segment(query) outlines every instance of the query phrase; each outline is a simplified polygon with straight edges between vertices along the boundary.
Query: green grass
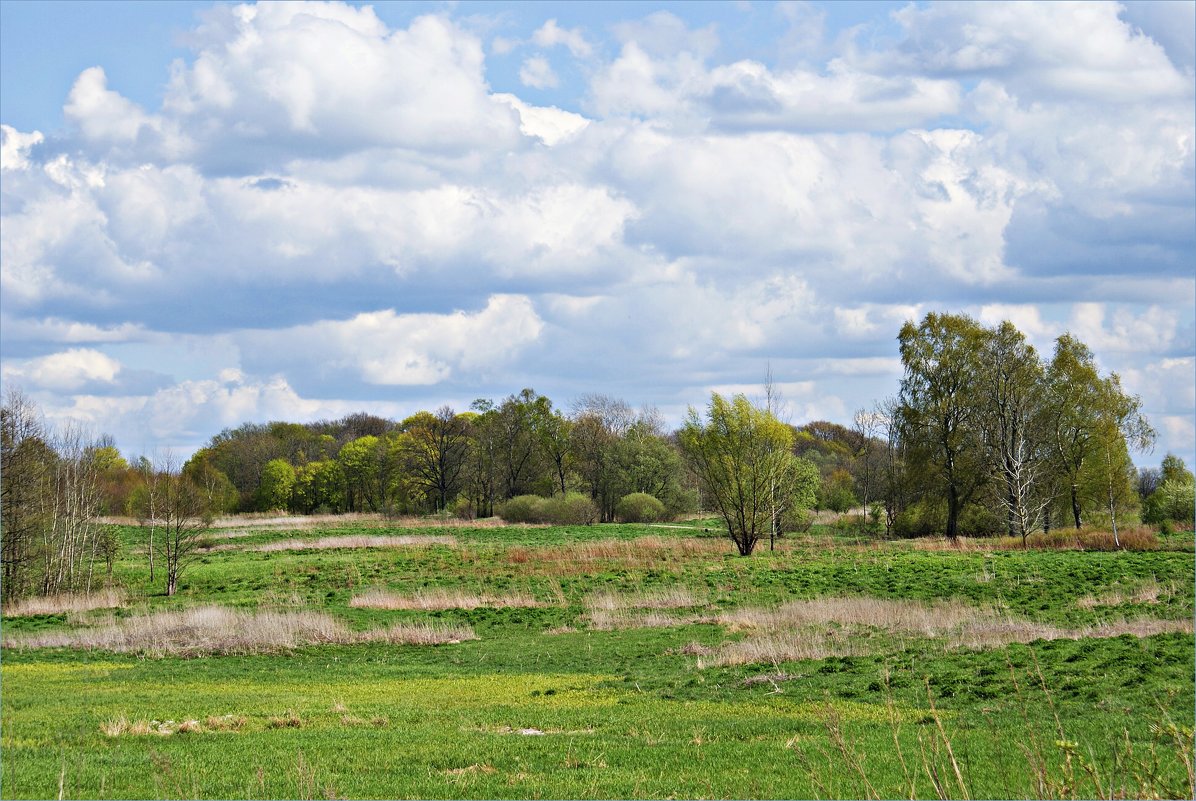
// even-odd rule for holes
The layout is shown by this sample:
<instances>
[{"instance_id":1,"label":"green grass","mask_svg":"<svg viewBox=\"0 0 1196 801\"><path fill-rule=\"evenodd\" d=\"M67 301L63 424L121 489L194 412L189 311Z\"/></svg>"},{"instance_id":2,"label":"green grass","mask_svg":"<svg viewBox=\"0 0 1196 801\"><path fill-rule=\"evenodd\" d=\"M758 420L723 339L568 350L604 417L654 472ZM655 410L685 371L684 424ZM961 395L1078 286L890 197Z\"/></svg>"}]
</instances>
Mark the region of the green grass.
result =
<instances>
[{"instance_id":1,"label":"green grass","mask_svg":"<svg viewBox=\"0 0 1196 801\"><path fill-rule=\"evenodd\" d=\"M903 543L861 548L823 533L745 558L700 530L615 526L416 529L375 528L269 531L227 541L244 547L276 540L336 535L451 534L454 546L209 553L183 573L181 594L167 599L149 583L137 529L121 529L126 552L115 573L134 601L116 617L203 604L319 609L362 629L404 619L470 623L482 639L449 646L313 646L282 654L153 659L91 651L4 649L0 703L0 779L5 797L77 797L761 797L937 797L934 775L947 795L979 797L1092 796L1107 786L1128 795L1191 796L1182 754L1189 754L1194 693L1192 634L1045 640L984 650L949 649L944 641L885 630L830 626L858 655L730 667L700 667L695 650L754 635L708 623L611 631L588 629L586 600L591 594L684 587L708 601L704 611L776 606L795 599L855 595L995 607L1020 618L1070 628L1139 617L1189 619L1193 616L1192 552L961 552L916 550ZM372 586L407 594L432 587L493 594L526 591L546 606L411 613L350 608L352 595ZM129 722L200 721L199 732L105 735L122 718ZM1082 604L1081 599L1151 583L1162 588L1156 603ZM68 625L64 615L4 619L4 637ZM244 721L233 731L204 723L225 716Z\"/></svg>"}]
</instances>

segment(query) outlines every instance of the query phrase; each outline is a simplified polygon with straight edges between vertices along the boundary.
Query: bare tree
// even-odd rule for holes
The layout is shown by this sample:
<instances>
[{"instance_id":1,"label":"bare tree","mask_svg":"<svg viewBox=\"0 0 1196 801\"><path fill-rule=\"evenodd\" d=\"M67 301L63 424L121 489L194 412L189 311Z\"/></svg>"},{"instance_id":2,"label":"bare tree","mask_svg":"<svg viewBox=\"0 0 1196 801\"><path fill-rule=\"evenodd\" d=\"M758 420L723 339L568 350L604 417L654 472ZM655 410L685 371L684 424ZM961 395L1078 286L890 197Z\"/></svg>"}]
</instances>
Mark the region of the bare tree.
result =
<instances>
[{"instance_id":1,"label":"bare tree","mask_svg":"<svg viewBox=\"0 0 1196 801\"><path fill-rule=\"evenodd\" d=\"M3 536L0 542L0 562L2 566L2 594L5 602L31 591L36 580L32 569L37 557L37 541L46 522L46 504L42 502L53 466L54 455L47 441L46 427L35 404L17 389L10 389L6 394L0 416L0 524Z\"/></svg>"},{"instance_id":2,"label":"bare tree","mask_svg":"<svg viewBox=\"0 0 1196 801\"><path fill-rule=\"evenodd\" d=\"M177 590L179 577L184 569L196 559L212 520L213 514L202 489L181 473L180 467L172 455L168 454L164 459L160 472L158 513L163 536L163 555L165 560L167 596L173 596Z\"/></svg>"},{"instance_id":3,"label":"bare tree","mask_svg":"<svg viewBox=\"0 0 1196 801\"><path fill-rule=\"evenodd\" d=\"M82 428L75 423L66 423L55 438L56 457L52 474L52 484L41 500L49 505L48 514L49 525L43 526L41 539L42 571L41 594L50 594L73 589L91 590L94 562L97 557L100 542L98 517L101 505L100 489L93 448Z\"/></svg>"},{"instance_id":4,"label":"bare tree","mask_svg":"<svg viewBox=\"0 0 1196 801\"><path fill-rule=\"evenodd\" d=\"M861 532L866 532L869 504L876 482L876 476L879 471L876 438L888 423L878 412L859 409L854 413L852 430L859 436L859 444L852 455L856 465L855 478L860 491L863 508L861 518Z\"/></svg>"}]
</instances>

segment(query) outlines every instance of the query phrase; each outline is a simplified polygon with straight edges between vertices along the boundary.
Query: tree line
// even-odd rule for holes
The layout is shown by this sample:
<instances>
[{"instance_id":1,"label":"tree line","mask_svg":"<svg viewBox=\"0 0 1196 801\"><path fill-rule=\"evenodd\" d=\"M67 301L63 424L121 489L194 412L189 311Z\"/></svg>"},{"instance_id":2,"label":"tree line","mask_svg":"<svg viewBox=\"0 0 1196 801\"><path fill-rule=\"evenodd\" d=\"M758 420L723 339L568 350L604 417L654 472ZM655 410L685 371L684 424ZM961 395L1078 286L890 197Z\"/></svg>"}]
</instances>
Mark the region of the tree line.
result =
<instances>
[{"instance_id":1,"label":"tree line","mask_svg":"<svg viewBox=\"0 0 1196 801\"><path fill-rule=\"evenodd\" d=\"M1050 359L1041 357L1011 322L988 328L965 316L933 313L902 328L898 337L903 373L897 394L855 414L850 427L817 420L796 426L786 422L769 377L762 402L714 394L703 411L691 410L680 429L669 432L659 414L598 393L581 397L566 411L530 388L497 401L480 399L461 412L445 406L396 421L360 412L335 421L249 423L220 432L187 460L121 457L110 437L88 438L77 426L49 427L31 401L16 390L6 394L2 415L3 597L86 589L110 574L117 541L100 516L129 514L146 524L149 565L171 594L211 515L239 512L430 514L570 522L663 519L702 509L720 515L741 554L809 523L809 509L856 510L854 526L890 536L1003 534L1024 538L1034 531L1092 523L1114 528L1139 516L1152 523L1193 520L1192 475L1178 458L1167 455L1160 470L1135 471L1129 452L1149 448L1156 437L1137 398L1124 390L1116 374L1102 375L1088 346L1070 335L1059 336Z\"/></svg>"}]
</instances>

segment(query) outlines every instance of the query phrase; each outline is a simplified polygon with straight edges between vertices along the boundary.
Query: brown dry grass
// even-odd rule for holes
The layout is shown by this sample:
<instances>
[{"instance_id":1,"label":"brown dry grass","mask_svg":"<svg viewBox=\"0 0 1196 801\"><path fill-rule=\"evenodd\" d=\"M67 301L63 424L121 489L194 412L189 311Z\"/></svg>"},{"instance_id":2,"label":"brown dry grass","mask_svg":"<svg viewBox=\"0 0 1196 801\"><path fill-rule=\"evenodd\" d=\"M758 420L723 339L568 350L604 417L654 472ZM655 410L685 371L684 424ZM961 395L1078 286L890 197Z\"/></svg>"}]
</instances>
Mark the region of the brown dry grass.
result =
<instances>
[{"instance_id":1,"label":"brown dry grass","mask_svg":"<svg viewBox=\"0 0 1196 801\"><path fill-rule=\"evenodd\" d=\"M3 617L18 617L38 615L65 614L78 614L98 609L106 609L124 606L127 600L127 593L121 588L107 588L96 592L81 594L63 594L20 599L5 606L3 610Z\"/></svg>"},{"instance_id":2,"label":"brown dry grass","mask_svg":"<svg viewBox=\"0 0 1196 801\"><path fill-rule=\"evenodd\" d=\"M1111 531L1084 529L1065 528L1052 530L1048 535L1040 532L1029 535L1024 545L1020 537L959 537L953 542L944 537L925 537L909 540L912 546L921 550L990 551L1002 551L1031 549L1042 550L1083 550L1114 551L1118 549ZM1155 531L1145 525L1119 529L1120 550L1159 550L1163 545Z\"/></svg>"},{"instance_id":3,"label":"brown dry grass","mask_svg":"<svg viewBox=\"0 0 1196 801\"><path fill-rule=\"evenodd\" d=\"M709 656L698 656L697 667L755 664L776 664L789 661L825 659L834 656L856 656L868 653L865 644L852 638L835 636L829 633L811 630L802 632L793 631L752 637L741 641L725 643Z\"/></svg>"},{"instance_id":4,"label":"brown dry grass","mask_svg":"<svg viewBox=\"0 0 1196 801\"><path fill-rule=\"evenodd\" d=\"M948 638L948 645L953 648L964 647L981 649L1001 646L1013 643L1028 643L1039 639L1046 640L1091 638L1110 638L1127 634L1137 637L1145 637L1166 633L1193 633L1193 620L1165 620L1144 618L1134 620L1110 622L1079 629L1066 629L1022 620L1008 619L985 624L976 624L963 629Z\"/></svg>"},{"instance_id":5,"label":"brown dry grass","mask_svg":"<svg viewBox=\"0 0 1196 801\"><path fill-rule=\"evenodd\" d=\"M636 628L666 628L684 625L700 621L697 616L680 617L659 611L638 612L626 610L593 610L587 614L592 629L606 631Z\"/></svg>"},{"instance_id":6,"label":"brown dry grass","mask_svg":"<svg viewBox=\"0 0 1196 801\"><path fill-rule=\"evenodd\" d=\"M321 537L312 539L289 539L266 543L245 549L256 552L270 552L294 550L306 550L372 548L428 547L437 545L456 546L456 540L450 535L402 535L388 536L346 535ZM238 549L235 545L220 546L214 550Z\"/></svg>"},{"instance_id":7,"label":"brown dry grass","mask_svg":"<svg viewBox=\"0 0 1196 801\"><path fill-rule=\"evenodd\" d=\"M673 609L699 606L706 603L706 599L695 594L685 586L663 588L636 593L623 594L612 592L601 592L590 595L585 602L591 612L600 610L609 612L624 609Z\"/></svg>"},{"instance_id":8,"label":"brown dry grass","mask_svg":"<svg viewBox=\"0 0 1196 801\"><path fill-rule=\"evenodd\" d=\"M1132 589L1112 589L1098 596L1088 595L1077 600L1077 606L1084 608L1092 608L1106 606L1117 606L1129 603L1157 604L1161 598L1168 598L1174 595L1176 591L1174 584L1170 583L1165 586L1160 586L1156 581L1152 580Z\"/></svg>"},{"instance_id":9,"label":"brown dry grass","mask_svg":"<svg viewBox=\"0 0 1196 801\"><path fill-rule=\"evenodd\" d=\"M204 730L198 720L185 720L177 722L171 720L163 721L129 720L123 715L117 718L101 723L99 728L104 735L111 738L126 736L141 736L146 735L169 736L175 734L198 733Z\"/></svg>"},{"instance_id":10,"label":"brown dry grass","mask_svg":"<svg viewBox=\"0 0 1196 801\"><path fill-rule=\"evenodd\" d=\"M744 608L721 613L710 620L735 630L773 630L837 624L847 626L869 626L890 631L929 637L937 636L977 622L1003 619L1000 613L990 607L975 607L959 603L940 602L929 604L915 601L882 599L867 597L825 597L791 602L774 609Z\"/></svg>"},{"instance_id":11,"label":"brown dry grass","mask_svg":"<svg viewBox=\"0 0 1196 801\"><path fill-rule=\"evenodd\" d=\"M591 573L598 569L657 569L676 573L683 569L685 558L730 555L735 551L728 539L707 538L646 536L630 540L606 539L552 546L514 546L506 549L506 561L523 572L538 575L571 576ZM493 556L488 553L466 550L462 555L466 563L476 563L480 568L492 562Z\"/></svg>"},{"instance_id":12,"label":"brown dry grass","mask_svg":"<svg viewBox=\"0 0 1196 801\"><path fill-rule=\"evenodd\" d=\"M1193 621L1145 619L1107 623L1080 629L1066 629L1015 618L992 608L940 602L933 604L865 598L825 598L790 603L776 609L740 609L703 619L692 619L682 622L713 622L726 626L732 631L748 631L750 636L739 642L725 642L712 653L699 659L699 666L782 662L796 660L868 654L870 647L864 626L894 634L943 638L946 648L987 648L1043 640L1130 635L1142 637L1171 632L1192 633ZM831 624L845 627L841 629L828 628Z\"/></svg>"},{"instance_id":13,"label":"brown dry grass","mask_svg":"<svg viewBox=\"0 0 1196 801\"><path fill-rule=\"evenodd\" d=\"M440 645L476 639L472 629L463 626L453 627L424 624L397 624L388 628L359 632L351 631L340 621L324 613L267 611L245 612L214 606L207 606L178 612L160 612L128 618L113 625L81 630L48 632L14 636L5 640L5 647L22 648L63 647L140 653L153 656L175 655L184 656L237 653L247 654L277 652L315 644L343 644L377 641L399 644Z\"/></svg>"},{"instance_id":14,"label":"brown dry grass","mask_svg":"<svg viewBox=\"0 0 1196 801\"><path fill-rule=\"evenodd\" d=\"M403 595L376 588L351 597L350 607L389 610L419 610L430 611L456 609L538 607L547 605L524 593L497 595L468 593L460 590L438 589L421 590L412 595Z\"/></svg>"}]
</instances>

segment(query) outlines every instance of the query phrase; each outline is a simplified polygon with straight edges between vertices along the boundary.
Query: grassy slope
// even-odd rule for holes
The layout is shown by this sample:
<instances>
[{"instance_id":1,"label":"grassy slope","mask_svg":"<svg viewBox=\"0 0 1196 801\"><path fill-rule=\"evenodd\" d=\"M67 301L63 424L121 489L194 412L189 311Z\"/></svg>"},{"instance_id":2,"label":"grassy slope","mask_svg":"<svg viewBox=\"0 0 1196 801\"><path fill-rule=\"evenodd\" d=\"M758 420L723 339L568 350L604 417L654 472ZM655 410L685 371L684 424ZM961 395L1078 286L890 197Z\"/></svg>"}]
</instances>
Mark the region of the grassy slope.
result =
<instances>
[{"instance_id":1,"label":"grassy slope","mask_svg":"<svg viewBox=\"0 0 1196 801\"><path fill-rule=\"evenodd\" d=\"M954 796L961 780L973 797L1038 795L1026 751L1044 757L1051 781L1065 783L1067 740L1079 743L1072 761L1080 796L1091 795L1079 757L1094 763L1100 779L1137 789L1135 771L1156 776L1155 788L1175 797L1189 792L1164 720L1191 725L1193 645L1191 634L1046 641L976 652L947 650L943 642L876 631L853 634L867 655L768 665L702 669L680 650L694 642L711 646L743 636L713 625L615 631L586 631L584 599L595 591L687 586L717 608L772 606L793 598L854 594L993 605L1034 621L1072 627L1137 616L1191 618L1193 554L1186 552L1116 553L1042 552L953 553L917 551L903 544L861 549L827 536L742 560L712 537L685 552L670 547L703 534L697 530L605 526L577 528L461 529L454 547L211 553L184 574L181 597L148 596L141 606L171 608L210 602L246 607L297 604L324 609L362 628L399 619L435 619L472 624L482 640L432 648L373 645L311 647L286 655L148 659L103 652L4 651L0 779L8 797L66 797L615 797L668 796L760 797L869 796L936 795L932 775ZM352 594L373 585L410 593L424 587L530 593L551 607L394 612L348 608ZM228 715L245 717L239 731L105 737L100 726L118 719L176 721ZM1157 604L1081 605L1080 599L1151 582L1165 588ZM346 528L339 531L267 531L227 541L243 547L293 537L418 533L408 530ZM118 578L137 595L150 591L133 530L124 530L130 555L118 565ZM4 634L65 625L64 616L5 620ZM611 540L633 542L646 536L649 547L602 549ZM1158 768L1134 768L1154 747ZM750 677L777 673L786 679L744 684ZM939 721L961 771L956 779ZM582 630L549 636L544 630L568 625ZM294 716L299 727L271 727Z\"/></svg>"}]
</instances>

